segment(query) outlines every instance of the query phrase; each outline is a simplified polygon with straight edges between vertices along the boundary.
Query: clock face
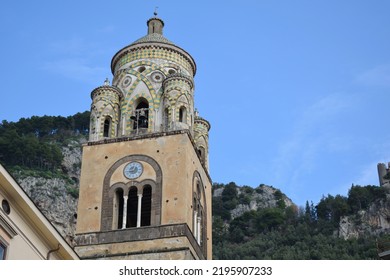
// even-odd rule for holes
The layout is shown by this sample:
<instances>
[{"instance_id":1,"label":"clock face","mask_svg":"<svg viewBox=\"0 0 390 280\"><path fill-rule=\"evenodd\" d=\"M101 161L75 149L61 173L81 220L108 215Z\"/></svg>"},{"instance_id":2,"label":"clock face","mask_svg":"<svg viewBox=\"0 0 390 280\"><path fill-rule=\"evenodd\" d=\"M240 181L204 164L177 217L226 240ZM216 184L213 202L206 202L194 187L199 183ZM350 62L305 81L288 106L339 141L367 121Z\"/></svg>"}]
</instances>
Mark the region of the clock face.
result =
<instances>
[{"instance_id":1,"label":"clock face","mask_svg":"<svg viewBox=\"0 0 390 280\"><path fill-rule=\"evenodd\" d=\"M137 162L131 162L125 166L124 171L124 176L128 178L129 179L133 179L137 178L141 175L143 171L143 167L141 163Z\"/></svg>"}]
</instances>

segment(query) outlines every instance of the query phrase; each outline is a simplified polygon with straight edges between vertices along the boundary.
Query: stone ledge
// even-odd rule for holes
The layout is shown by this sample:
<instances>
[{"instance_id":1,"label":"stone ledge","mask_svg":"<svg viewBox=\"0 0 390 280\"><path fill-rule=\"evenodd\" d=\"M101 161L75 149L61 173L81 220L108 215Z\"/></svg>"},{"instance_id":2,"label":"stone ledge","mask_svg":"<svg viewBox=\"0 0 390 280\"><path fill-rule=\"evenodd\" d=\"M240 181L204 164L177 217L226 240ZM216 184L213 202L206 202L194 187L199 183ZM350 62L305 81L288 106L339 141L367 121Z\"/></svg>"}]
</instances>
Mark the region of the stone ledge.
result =
<instances>
[{"instance_id":1,"label":"stone ledge","mask_svg":"<svg viewBox=\"0 0 390 280\"><path fill-rule=\"evenodd\" d=\"M77 246L89 246L103 244L121 243L134 241L135 242L168 238L177 237L186 237L200 259L206 259L202 251L195 239L187 224L175 224L173 225L168 225L154 226L135 228L130 228L100 232L93 232L81 234L76 234L75 239Z\"/></svg>"},{"instance_id":2,"label":"stone ledge","mask_svg":"<svg viewBox=\"0 0 390 280\"><path fill-rule=\"evenodd\" d=\"M172 135L184 134L188 134L190 137L191 141L193 141L192 137L190 134L189 130L177 130L175 131L162 132L152 133L148 133L137 135L131 136L127 136L112 138L102 139L104 140L92 141L88 142L83 145L91 146L104 144L113 143L123 142L135 140L146 139L162 137Z\"/></svg>"},{"instance_id":3,"label":"stone ledge","mask_svg":"<svg viewBox=\"0 0 390 280\"><path fill-rule=\"evenodd\" d=\"M128 259L143 260L166 259L170 259L165 257L167 254L174 253L180 253L184 254L188 253L191 257L191 261L196 259L189 247L181 247L177 248L168 249L152 250L147 250L124 253L120 253L112 254L106 252L102 254L98 255L88 256L80 258L83 260L108 259ZM144 257L148 255L150 257Z\"/></svg>"}]
</instances>

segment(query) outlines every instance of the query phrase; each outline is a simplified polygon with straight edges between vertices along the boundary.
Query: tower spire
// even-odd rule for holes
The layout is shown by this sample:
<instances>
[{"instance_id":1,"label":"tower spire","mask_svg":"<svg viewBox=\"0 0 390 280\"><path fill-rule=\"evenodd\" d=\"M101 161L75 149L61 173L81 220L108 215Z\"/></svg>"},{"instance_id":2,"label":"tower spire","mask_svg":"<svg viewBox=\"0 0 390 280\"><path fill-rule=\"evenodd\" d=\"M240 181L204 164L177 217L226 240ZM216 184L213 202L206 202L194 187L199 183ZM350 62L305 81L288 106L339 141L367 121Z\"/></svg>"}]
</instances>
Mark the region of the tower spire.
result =
<instances>
[{"instance_id":1,"label":"tower spire","mask_svg":"<svg viewBox=\"0 0 390 280\"><path fill-rule=\"evenodd\" d=\"M158 7L155 7L154 13L154 17L150 18L147 22L148 30L148 35L151 34L155 33L160 34L162 35L163 33L164 22L159 18L157 16L158 13L157 12Z\"/></svg>"}]
</instances>

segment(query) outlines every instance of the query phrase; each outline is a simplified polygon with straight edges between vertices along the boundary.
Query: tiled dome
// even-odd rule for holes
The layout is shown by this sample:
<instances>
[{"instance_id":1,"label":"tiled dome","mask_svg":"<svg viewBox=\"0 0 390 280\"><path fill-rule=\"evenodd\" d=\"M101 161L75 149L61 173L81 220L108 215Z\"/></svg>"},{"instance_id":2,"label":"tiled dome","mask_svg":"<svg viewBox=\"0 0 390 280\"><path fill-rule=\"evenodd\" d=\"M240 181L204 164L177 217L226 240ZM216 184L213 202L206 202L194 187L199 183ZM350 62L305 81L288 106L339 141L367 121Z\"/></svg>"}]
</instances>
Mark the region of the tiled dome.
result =
<instances>
[{"instance_id":1,"label":"tiled dome","mask_svg":"<svg viewBox=\"0 0 390 280\"><path fill-rule=\"evenodd\" d=\"M141 43L154 43L152 42L159 43L163 43L172 45L176 45L161 34L157 33L151 33L137 40L130 45L133 45Z\"/></svg>"}]
</instances>

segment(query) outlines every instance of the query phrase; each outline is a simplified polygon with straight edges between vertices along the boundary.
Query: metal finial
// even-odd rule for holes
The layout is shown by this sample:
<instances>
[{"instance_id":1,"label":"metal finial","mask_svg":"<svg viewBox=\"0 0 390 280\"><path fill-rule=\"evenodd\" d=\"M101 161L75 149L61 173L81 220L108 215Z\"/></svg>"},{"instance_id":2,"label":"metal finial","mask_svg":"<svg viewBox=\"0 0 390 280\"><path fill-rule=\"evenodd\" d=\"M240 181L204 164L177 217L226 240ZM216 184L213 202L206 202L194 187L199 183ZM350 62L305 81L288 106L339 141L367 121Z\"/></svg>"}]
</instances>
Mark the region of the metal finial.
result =
<instances>
[{"instance_id":1,"label":"metal finial","mask_svg":"<svg viewBox=\"0 0 390 280\"><path fill-rule=\"evenodd\" d=\"M154 14L154 16L157 16L158 13L157 12L158 7L155 7Z\"/></svg>"},{"instance_id":2,"label":"metal finial","mask_svg":"<svg viewBox=\"0 0 390 280\"><path fill-rule=\"evenodd\" d=\"M107 86L108 86L110 82L109 81L107 77L104 82L104 85Z\"/></svg>"}]
</instances>

